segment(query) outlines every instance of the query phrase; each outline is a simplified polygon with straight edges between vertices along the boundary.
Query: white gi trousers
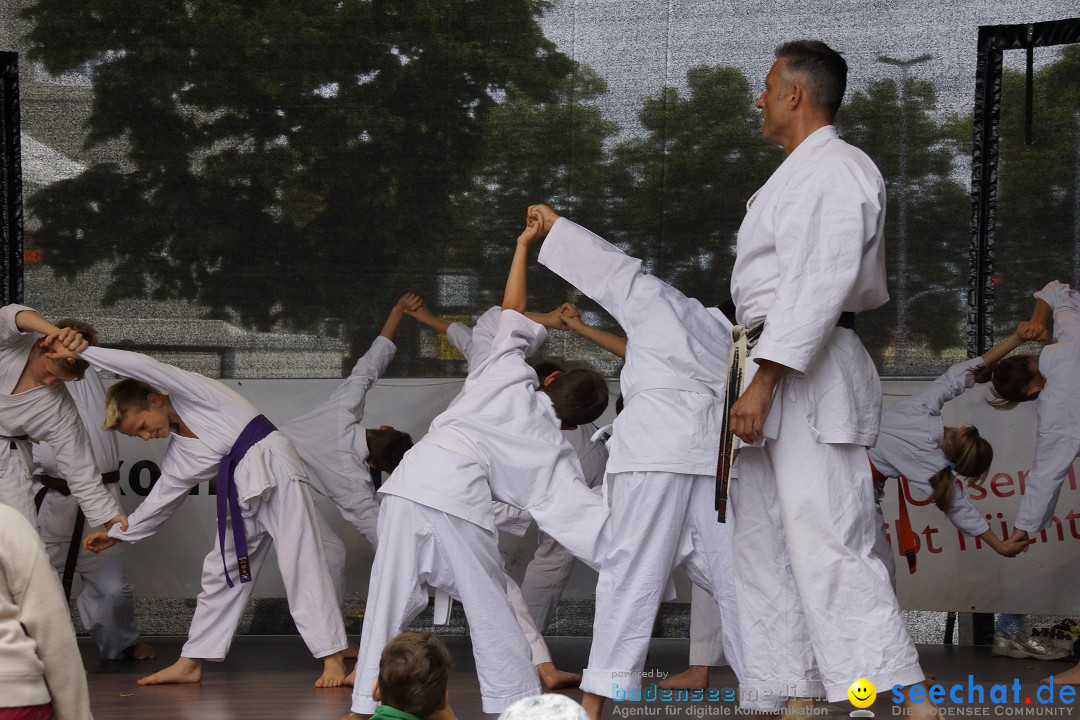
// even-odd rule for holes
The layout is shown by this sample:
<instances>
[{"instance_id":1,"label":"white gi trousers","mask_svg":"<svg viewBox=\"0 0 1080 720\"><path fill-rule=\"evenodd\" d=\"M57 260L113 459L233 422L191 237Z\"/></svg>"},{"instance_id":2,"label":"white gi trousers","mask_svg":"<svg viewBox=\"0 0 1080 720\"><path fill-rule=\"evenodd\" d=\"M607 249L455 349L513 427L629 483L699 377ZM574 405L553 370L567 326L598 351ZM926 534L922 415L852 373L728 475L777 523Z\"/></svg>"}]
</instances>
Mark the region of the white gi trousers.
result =
<instances>
[{"instance_id":1,"label":"white gi trousers","mask_svg":"<svg viewBox=\"0 0 1080 720\"><path fill-rule=\"evenodd\" d=\"M526 568L521 585L521 592L536 625L542 629L549 625L557 605L573 570L576 558L549 535L540 532L537 550Z\"/></svg>"},{"instance_id":2,"label":"white gi trousers","mask_svg":"<svg viewBox=\"0 0 1080 720\"><path fill-rule=\"evenodd\" d=\"M0 454L5 454L0 461L0 502L17 510L32 526L36 526L36 512L32 488L29 444L28 440L13 440L9 438L0 438Z\"/></svg>"},{"instance_id":3,"label":"white gi trousers","mask_svg":"<svg viewBox=\"0 0 1080 720\"><path fill-rule=\"evenodd\" d=\"M711 594L694 584L692 588L689 636L690 634L689 665L714 667L726 664L723 646L724 632L737 633L737 628L728 628L723 625L720 606ZM729 607L733 607L734 585L731 570L724 572L720 603L729 602ZM732 644L739 644L736 636L731 639Z\"/></svg>"},{"instance_id":4,"label":"white gi trousers","mask_svg":"<svg viewBox=\"0 0 1080 720\"><path fill-rule=\"evenodd\" d=\"M601 565L596 594L594 637L587 670L583 671L582 691L613 698L615 689L623 690L641 687L641 675L656 616L673 568L684 565L692 581L710 593L719 592L723 598L724 546L729 543L724 525L718 522L714 507L715 477L650 471L617 473L607 477L611 507L611 546ZM731 668L741 677L741 649L725 637L724 650ZM735 608L727 602L720 606L724 627L736 627Z\"/></svg>"},{"instance_id":5,"label":"white gi trousers","mask_svg":"<svg viewBox=\"0 0 1080 720\"><path fill-rule=\"evenodd\" d=\"M541 694L537 672L530 658L530 649L517 623L508 597L505 576L495 534L473 523L395 495L383 495L379 525L379 546L372 569L352 702L352 713L372 714L378 704L370 697L384 646L404 629L429 604L425 584L445 591L462 603L469 623L476 669L481 690L483 713L499 713L518 699Z\"/></svg>"},{"instance_id":6,"label":"white gi trousers","mask_svg":"<svg viewBox=\"0 0 1080 720\"><path fill-rule=\"evenodd\" d=\"M735 576L743 656L740 691L743 708L773 710L790 697L820 697L823 690L829 702L844 700L851 683L862 677L879 687L906 686L924 680L917 655L898 606L886 568L874 552L877 530L870 467L862 445L818 443L808 421L803 379L788 377L776 392L773 403L782 406L778 439L768 439L764 447L743 447L739 454L734 513Z\"/></svg>"},{"instance_id":7,"label":"white gi trousers","mask_svg":"<svg viewBox=\"0 0 1080 720\"><path fill-rule=\"evenodd\" d=\"M81 583L76 603L83 625L94 640L102 657L108 659L120 659L125 650L139 640L139 631L135 627L133 585L125 575L122 542L97 555L80 547L76 560L75 572ZM73 530L73 525L63 526L55 521L74 515L56 506L79 507L76 498L50 490L44 495L41 511L38 516L38 531L43 538L70 537ZM62 576L71 542L44 541L52 567ZM83 538L95 530L87 520L84 524Z\"/></svg>"},{"instance_id":8,"label":"white gi trousers","mask_svg":"<svg viewBox=\"0 0 1080 720\"><path fill-rule=\"evenodd\" d=\"M534 620L521 589L508 574L504 573L507 593L515 618L523 633L529 645L533 664L538 665L542 663L551 662L551 656L541 631Z\"/></svg>"},{"instance_id":9,"label":"white gi trousers","mask_svg":"<svg viewBox=\"0 0 1080 720\"><path fill-rule=\"evenodd\" d=\"M225 560L236 587L229 588L223 573L222 557L216 533L211 551L205 558L202 571L202 587L189 631L189 638L181 653L182 657L220 662L226 657L245 607L272 543L276 550L279 569L285 586L290 612L300 634L314 657L321 658L346 649L347 639L340 611L341 571L331 568L326 549L326 522L314 506L308 484L290 478L278 480L273 488L251 502L257 505L253 514L244 518L252 582L240 583L232 531L226 533ZM344 568L344 544L330 531L331 558L340 545L340 554L331 561Z\"/></svg>"}]
</instances>

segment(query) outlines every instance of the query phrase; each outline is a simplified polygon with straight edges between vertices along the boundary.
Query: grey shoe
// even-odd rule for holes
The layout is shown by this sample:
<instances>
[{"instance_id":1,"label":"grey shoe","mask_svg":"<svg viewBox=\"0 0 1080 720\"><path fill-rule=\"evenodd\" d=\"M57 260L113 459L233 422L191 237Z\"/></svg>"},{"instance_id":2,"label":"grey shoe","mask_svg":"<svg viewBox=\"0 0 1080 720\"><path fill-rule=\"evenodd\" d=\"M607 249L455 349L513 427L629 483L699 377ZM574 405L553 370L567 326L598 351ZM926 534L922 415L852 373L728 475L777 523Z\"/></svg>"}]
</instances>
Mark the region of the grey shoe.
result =
<instances>
[{"instance_id":1,"label":"grey shoe","mask_svg":"<svg viewBox=\"0 0 1080 720\"><path fill-rule=\"evenodd\" d=\"M995 636L992 651L996 655L1017 658L1027 658L1045 660L1057 660L1067 657L1071 652L1059 647L1048 646L1035 637L1031 637L1021 642L1014 639L1002 636Z\"/></svg>"}]
</instances>

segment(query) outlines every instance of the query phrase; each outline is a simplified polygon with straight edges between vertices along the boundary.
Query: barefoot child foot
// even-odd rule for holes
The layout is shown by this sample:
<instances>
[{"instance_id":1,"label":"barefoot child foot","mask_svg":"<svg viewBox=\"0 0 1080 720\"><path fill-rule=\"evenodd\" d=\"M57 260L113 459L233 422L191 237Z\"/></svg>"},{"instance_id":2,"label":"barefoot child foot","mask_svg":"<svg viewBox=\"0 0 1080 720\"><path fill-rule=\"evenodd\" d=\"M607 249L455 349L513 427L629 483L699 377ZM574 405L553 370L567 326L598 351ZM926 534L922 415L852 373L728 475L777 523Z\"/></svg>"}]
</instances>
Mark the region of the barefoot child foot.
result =
<instances>
[{"instance_id":1,"label":"barefoot child foot","mask_svg":"<svg viewBox=\"0 0 1080 720\"><path fill-rule=\"evenodd\" d=\"M544 662L536 665L538 673L542 682L547 690L553 690L570 687L576 687L580 685L582 679L581 675L560 670L551 662Z\"/></svg>"},{"instance_id":2,"label":"barefoot child foot","mask_svg":"<svg viewBox=\"0 0 1080 720\"><path fill-rule=\"evenodd\" d=\"M344 684L346 676L343 651L340 651L332 655L327 656L323 658L324 666L322 675L316 680L315 685L318 688L330 688L339 687Z\"/></svg>"},{"instance_id":3,"label":"barefoot child foot","mask_svg":"<svg viewBox=\"0 0 1080 720\"><path fill-rule=\"evenodd\" d=\"M137 684L141 686L167 684L199 683L201 680L203 660L199 659L180 657L174 664L148 676L139 679Z\"/></svg>"},{"instance_id":4,"label":"barefoot child foot","mask_svg":"<svg viewBox=\"0 0 1080 720\"><path fill-rule=\"evenodd\" d=\"M124 657L136 660L152 660L156 658L156 651L154 647L146 643L138 642L125 649L123 652Z\"/></svg>"},{"instance_id":5,"label":"barefoot child foot","mask_svg":"<svg viewBox=\"0 0 1080 720\"><path fill-rule=\"evenodd\" d=\"M688 669L675 675L669 676L657 684L662 688L681 689L704 689L709 687L709 675L708 666L702 665L691 665Z\"/></svg>"},{"instance_id":6,"label":"barefoot child foot","mask_svg":"<svg viewBox=\"0 0 1080 720\"><path fill-rule=\"evenodd\" d=\"M1041 684L1068 685L1080 685L1080 662L1078 664L1066 671L1051 676L1040 681Z\"/></svg>"}]
</instances>

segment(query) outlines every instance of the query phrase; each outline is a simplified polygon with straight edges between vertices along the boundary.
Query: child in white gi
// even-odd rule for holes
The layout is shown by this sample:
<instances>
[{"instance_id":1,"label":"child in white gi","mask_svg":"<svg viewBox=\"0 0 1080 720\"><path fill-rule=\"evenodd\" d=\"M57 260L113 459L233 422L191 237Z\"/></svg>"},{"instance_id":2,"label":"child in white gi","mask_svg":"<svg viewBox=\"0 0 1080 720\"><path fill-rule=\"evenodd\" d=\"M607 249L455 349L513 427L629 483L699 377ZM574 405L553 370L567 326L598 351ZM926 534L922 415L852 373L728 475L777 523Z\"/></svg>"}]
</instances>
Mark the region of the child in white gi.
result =
<instances>
[{"instance_id":1,"label":"child in white gi","mask_svg":"<svg viewBox=\"0 0 1080 720\"><path fill-rule=\"evenodd\" d=\"M118 546L100 554L94 554L81 547L81 541L92 529L86 526L77 503L70 493L55 460L51 447L44 441L33 447L35 467L35 500L38 504L37 527L55 570L64 577L67 591L72 573L78 573L81 583L77 604L82 623L96 643L103 659L117 659L127 657L142 660L154 659L157 655L151 646L139 641L139 632L135 625L133 588L124 571L123 548ZM104 416L105 389L95 369L88 368L82 380L71 384L68 389L89 435L92 453L102 482L119 503L119 450L115 434L101 429L101 420ZM72 531L77 528L81 530L76 536Z\"/></svg>"},{"instance_id":2,"label":"child in white gi","mask_svg":"<svg viewBox=\"0 0 1080 720\"><path fill-rule=\"evenodd\" d=\"M709 668L726 664L724 652L725 631L730 636L727 641L730 646L739 646L737 628L733 626L724 627L720 607L721 603L734 606L734 589L731 579L733 562L730 525L724 524L719 528L723 541L720 547L722 554L720 601L716 599L708 592L694 583L691 590L689 666L687 670L665 678L657 684L665 688L696 689L709 687ZM591 326L584 322L577 308L570 302L561 307L561 319L567 329L603 348L620 358L625 359L627 347L626 339Z\"/></svg>"},{"instance_id":3,"label":"child in white gi","mask_svg":"<svg viewBox=\"0 0 1080 720\"><path fill-rule=\"evenodd\" d=\"M497 713L518 699L541 692L527 642L517 626L507 593L498 545L491 501L497 499L529 512L538 524L578 556L594 563L605 542L606 508L581 480L581 467L560 429L595 420L607 406L607 384L595 373L576 369L554 378L538 393L536 374L524 358L547 337L543 327L525 317L527 254L539 235L540 220L533 214L518 241L504 295L503 308L488 356L471 369L463 389L450 408L433 421L430 432L415 445L380 491L383 496L379 526L380 542L372 571L352 705L353 713L371 714L376 708L370 692L382 648L428 604L424 584L444 590L462 602L470 625L484 712ZM572 517L565 514L566 507L579 507Z\"/></svg>"},{"instance_id":4,"label":"child in white gi","mask_svg":"<svg viewBox=\"0 0 1080 720\"><path fill-rule=\"evenodd\" d=\"M721 360L730 347L730 324L718 308L708 308L642 270L641 262L541 204L530 209L541 213L547 234L539 261L586 294L611 314L627 333L626 361L621 376L625 409L614 421L607 481L611 510L611 544L599 571L592 652L581 686L587 693L583 703L591 718L598 718L605 698L639 687L649 641L665 583L676 566L684 565L692 581L716 596L723 596L725 531L714 510L715 476L725 378ZM740 675L740 647L725 641L725 653L736 675ZM724 627L734 627L733 607L723 603Z\"/></svg>"},{"instance_id":5,"label":"child in white gi","mask_svg":"<svg viewBox=\"0 0 1080 720\"><path fill-rule=\"evenodd\" d=\"M537 551L527 567L521 587L507 574L505 579L509 598L519 624L530 646L533 662L544 685L549 690L578 686L582 677L578 674L563 671L556 667L542 633L570 575L576 558L546 533L540 532ZM469 368L479 364L488 356L501 314L501 307L493 307L481 315L473 328L437 317L421 302L420 306L407 312L411 317L447 337L448 342L463 354ZM591 488L598 488L602 483L607 456L606 445L592 438L597 429L594 423L584 423L576 427L563 430L563 435L573 448L581 463L586 484ZM524 536L531 524L531 515L501 502L494 502L495 522L498 530L520 537ZM533 365L541 385L547 378L563 373L564 369L554 361L540 361ZM526 313L528 317L548 327L561 327L561 307L546 314Z\"/></svg>"},{"instance_id":6,"label":"child in white gi","mask_svg":"<svg viewBox=\"0 0 1080 720\"><path fill-rule=\"evenodd\" d=\"M343 653L348 644L322 544L319 513L315 510L304 467L291 442L261 415L250 402L220 382L157 361L141 354L114 349L88 348L84 356L98 367L137 378L114 383L108 390L105 427L141 439L169 438L160 478L147 498L134 513L127 532L93 533L83 545L98 552L121 540L132 542L147 538L177 510L195 484L217 476L219 540L203 564L202 587L188 639L178 662L139 681L139 685L200 682L204 660L223 661L233 638L243 604L217 597L235 593L247 598L273 540L293 619L314 657L323 659L323 672L316 682L317 687L341 686L345 676ZM233 588L232 576L240 574L241 588Z\"/></svg>"},{"instance_id":7,"label":"child in white gi","mask_svg":"<svg viewBox=\"0 0 1080 720\"><path fill-rule=\"evenodd\" d=\"M89 344L80 333L70 328L59 328L28 307L12 304L0 308L0 441L7 456L1 461L0 502L13 506L33 525L35 518L31 481L31 451L27 437L49 442L55 454L57 465L92 526L127 524L117 500L103 487L90 450L90 442L75 405L64 386L65 382L80 378L87 367L86 362L57 358L59 350L82 351Z\"/></svg>"},{"instance_id":8,"label":"child in white gi","mask_svg":"<svg viewBox=\"0 0 1080 720\"><path fill-rule=\"evenodd\" d=\"M875 481L875 493L879 518L878 535L875 551L895 579L895 565L885 532L880 506L886 478L903 478L931 498L959 530L972 537L978 537L1003 557L1012 557L1025 549L1027 544L999 539L966 494L962 483L956 482L954 473L978 483L988 470L993 458L993 449L973 426L945 427L941 415L944 404L974 385L976 371L985 365L993 365L1025 341L1033 338L1035 333L1024 324L1014 333L979 357L954 364L925 391L895 403L883 412L877 443L868 452ZM902 553L907 555L910 571L915 572L915 543L905 540L901 535L911 530L908 524L906 531L896 527L894 535Z\"/></svg>"},{"instance_id":9,"label":"child in white gi","mask_svg":"<svg viewBox=\"0 0 1080 720\"><path fill-rule=\"evenodd\" d=\"M1035 295L1037 301L1028 327L1040 341L1050 340L1046 326L1052 315L1054 342L1046 344L1039 355L1024 354L1013 356L993 365L988 365L979 379L992 380L996 399L990 403L1000 409L1010 409L1020 402L1036 400L1037 421L1035 459L1009 541L1031 543L1029 534L1039 532L1051 523L1062 484L1080 449L1080 293L1057 281L1051 281ZM1080 664L1049 679L1058 684L1080 684Z\"/></svg>"},{"instance_id":10,"label":"child in white gi","mask_svg":"<svg viewBox=\"0 0 1080 720\"><path fill-rule=\"evenodd\" d=\"M308 471L308 480L314 489L333 500L345 520L358 530L374 550L377 546L378 505L371 473L373 469L387 476L394 470L404 454L413 445L409 435L386 425L374 429L361 426L367 393L386 370L396 351L393 340L403 316L422 304L418 295L408 293L398 300L368 351L358 360L349 376L334 392L328 400L312 410L282 425L282 430L293 442Z\"/></svg>"}]
</instances>

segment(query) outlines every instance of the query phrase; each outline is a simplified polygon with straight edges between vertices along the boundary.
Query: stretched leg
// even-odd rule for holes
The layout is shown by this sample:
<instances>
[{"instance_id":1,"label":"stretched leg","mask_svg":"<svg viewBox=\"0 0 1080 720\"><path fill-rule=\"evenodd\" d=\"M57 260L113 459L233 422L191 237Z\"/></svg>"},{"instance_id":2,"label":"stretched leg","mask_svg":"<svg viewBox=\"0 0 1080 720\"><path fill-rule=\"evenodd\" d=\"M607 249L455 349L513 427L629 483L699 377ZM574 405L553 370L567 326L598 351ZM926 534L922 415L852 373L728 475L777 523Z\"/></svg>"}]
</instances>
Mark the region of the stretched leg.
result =
<instances>
[{"instance_id":1,"label":"stretched leg","mask_svg":"<svg viewBox=\"0 0 1080 720\"><path fill-rule=\"evenodd\" d=\"M0 503L10 506L21 513L31 525L36 527L37 523L31 479L31 470L27 464L22 446L27 441L3 439L0 443Z\"/></svg>"},{"instance_id":2,"label":"stretched leg","mask_svg":"<svg viewBox=\"0 0 1080 720\"><path fill-rule=\"evenodd\" d=\"M372 566L351 705L352 712L365 715L373 714L377 704L371 697L373 685L378 675L379 662L384 646L404 630L408 625L428 604L428 596L423 587L436 556L431 517L424 516L422 506L395 496L387 496L382 505L379 527L380 541Z\"/></svg>"},{"instance_id":3,"label":"stretched leg","mask_svg":"<svg viewBox=\"0 0 1080 720\"><path fill-rule=\"evenodd\" d=\"M526 604L520 588L509 575L504 573L508 597L517 622L529 644L533 663L536 667L544 686L549 690L567 687L576 687L582 679L580 675L559 670L552 661L549 649Z\"/></svg>"},{"instance_id":4,"label":"stretched leg","mask_svg":"<svg viewBox=\"0 0 1080 720\"><path fill-rule=\"evenodd\" d=\"M564 548L548 535L541 532L538 547L527 567L521 585L521 591L536 625L542 630L550 624L556 607L572 572L576 559Z\"/></svg>"},{"instance_id":5,"label":"stretched leg","mask_svg":"<svg viewBox=\"0 0 1080 720\"><path fill-rule=\"evenodd\" d=\"M733 536L737 617L742 646L741 706L753 710L774 711L782 708L787 697L819 697L823 692L804 615L787 555L784 531L779 515L776 484L768 452L765 448L743 447L738 458L738 478L733 484Z\"/></svg>"},{"instance_id":6,"label":"stretched leg","mask_svg":"<svg viewBox=\"0 0 1080 720\"><path fill-rule=\"evenodd\" d=\"M787 378L780 394L783 405L780 439L771 443L770 455L775 475L779 509L785 534L787 552L829 702L844 699L853 677L862 677L879 687L908 686L925 679L883 563L872 553L876 535L871 474L862 446L818 443L807 421L802 382Z\"/></svg>"},{"instance_id":7,"label":"stretched leg","mask_svg":"<svg viewBox=\"0 0 1080 720\"><path fill-rule=\"evenodd\" d=\"M316 687L336 687L342 685L345 678L344 651L348 645L335 587L330 574L320 527L321 516L315 508L307 483L290 478L279 481L272 492L263 497L256 514L258 521L275 541L279 567L288 599L290 611L299 632L314 657L324 660L324 672L316 681Z\"/></svg>"},{"instance_id":8,"label":"stretched leg","mask_svg":"<svg viewBox=\"0 0 1080 720\"><path fill-rule=\"evenodd\" d=\"M684 672L669 676L659 683L660 687L671 688L700 689L709 687L709 667L725 664L724 656L721 612L717 602L709 592L694 584L692 585L690 633L689 668Z\"/></svg>"},{"instance_id":9,"label":"stretched leg","mask_svg":"<svg viewBox=\"0 0 1080 720\"><path fill-rule=\"evenodd\" d=\"M139 685L194 683L201 682L203 661L222 661L226 657L241 617L270 547L269 536L256 530L255 524L245 519L250 565L253 579L251 583L236 583L235 587L229 588L224 577L221 551L215 534L210 551L204 560L202 571L202 589L197 599L196 608L188 634L188 640L182 649L181 656L173 665L139 680ZM231 577L236 581L239 575L231 532L226 534L225 555Z\"/></svg>"},{"instance_id":10,"label":"stretched leg","mask_svg":"<svg viewBox=\"0 0 1080 720\"><path fill-rule=\"evenodd\" d=\"M130 647L139 654L145 654L146 648L136 648L140 634L135 626L133 588L124 571L123 547L121 543L96 556L82 548L79 553L76 568L81 577L82 585L77 604L83 624L96 643L102 656L107 659L120 659Z\"/></svg>"},{"instance_id":11,"label":"stretched leg","mask_svg":"<svg viewBox=\"0 0 1080 720\"><path fill-rule=\"evenodd\" d=\"M672 570L686 538L687 510L691 495L692 476L653 472L627 472L608 476L612 523L610 548L601 565L596 594L596 613L593 642L588 667L583 674L582 689L588 693L583 703L592 718L598 717L605 697L638 688L656 614Z\"/></svg>"}]
</instances>

